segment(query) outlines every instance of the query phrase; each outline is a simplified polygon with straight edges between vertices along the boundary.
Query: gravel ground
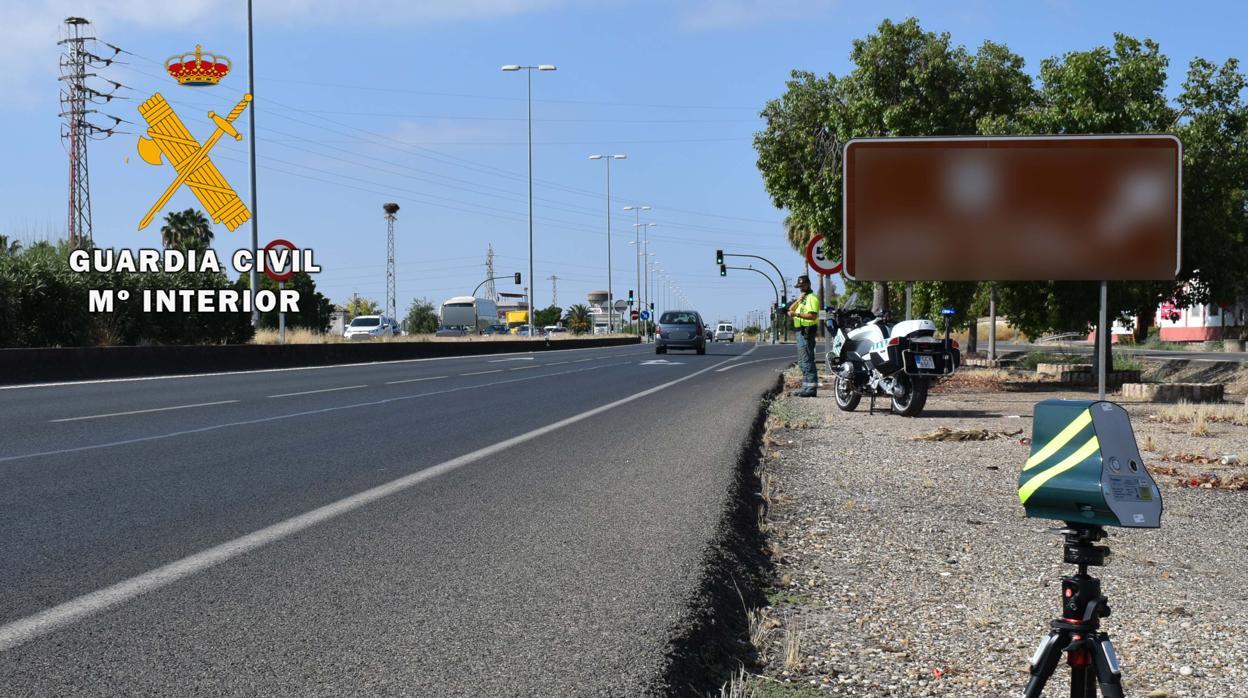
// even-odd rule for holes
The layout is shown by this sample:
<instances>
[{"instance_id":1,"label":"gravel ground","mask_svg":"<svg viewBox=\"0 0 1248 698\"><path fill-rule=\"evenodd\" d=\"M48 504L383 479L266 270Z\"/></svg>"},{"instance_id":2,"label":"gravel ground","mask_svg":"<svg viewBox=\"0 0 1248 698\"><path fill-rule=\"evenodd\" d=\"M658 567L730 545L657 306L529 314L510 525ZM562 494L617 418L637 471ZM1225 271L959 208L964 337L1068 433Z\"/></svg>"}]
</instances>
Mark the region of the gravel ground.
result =
<instances>
[{"instance_id":1,"label":"gravel ground","mask_svg":"<svg viewBox=\"0 0 1248 698\"><path fill-rule=\"evenodd\" d=\"M1025 518L1016 496L1016 478L1029 450L1018 438L1030 437L1032 404L1051 397L1089 397L1089 393L1001 391L996 381L981 384L968 369L965 378L933 395L922 418L908 419L882 413L838 412L828 388L817 399L782 398L772 405L762 485L771 503L764 525L775 567L762 678L750 682L769 695L793 695L780 684L837 695L892 696L1017 696L1026 682L1028 659L1057 613L1061 575L1075 570L1062 562L1061 537L1047 531L1059 522ZM1102 623L1120 653L1126 696L1231 698L1248 694L1248 492L1187 487L1179 477L1157 476L1165 506L1161 530L1110 529L1113 560L1092 573L1100 578L1114 613ZM1209 436L1190 436L1190 426L1149 420L1157 405L1127 404L1148 465L1157 465L1163 453L1248 454L1248 427L1212 422ZM1024 432L1018 436L971 442L917 442L913 437L940 427ZM1069 676L1063 661L1045 691L1048 696L1067 695Z\"/></svg>"}]
</instances>

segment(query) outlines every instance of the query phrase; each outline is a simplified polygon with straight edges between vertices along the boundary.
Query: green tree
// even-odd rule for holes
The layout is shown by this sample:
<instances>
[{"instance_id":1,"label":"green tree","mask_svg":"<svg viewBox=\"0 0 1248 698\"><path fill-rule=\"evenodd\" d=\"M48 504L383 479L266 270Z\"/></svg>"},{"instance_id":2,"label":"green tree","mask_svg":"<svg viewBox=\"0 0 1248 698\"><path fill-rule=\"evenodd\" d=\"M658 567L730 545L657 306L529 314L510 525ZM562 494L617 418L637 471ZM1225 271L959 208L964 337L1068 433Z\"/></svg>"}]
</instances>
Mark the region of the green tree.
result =
<instances>
[{"instance_id":1,"label":"green tree","mask_svg":"<svg viewBox=\"0 0 1248 698\"><path fill-rule=\"evenodd\" d=\"M542 327L552 325L556 325L562 317L563 311L560 307L552 305L546 308L535 311L534 316L534 325Z\"/></svg>"},{"instance_id":2,"label":"green tree","mask_svg":"<svg viewBox=\"0 0 1248 698\"><path fill-rule=\"evenodd\" d=\"M412 334L426 334L436 332L440 321L434 305L429 299L414 299L409 307L404 323L405 330Z\"/></svg>"},{"instance_id":3,"label":"green tree","mask_svg":"<svg viewBox=\"0 0 1248 698\"><path fill-rule=\"evenodd\" d=\"M329 299L316 290L315 282L308 272L299 271L285 282L285 288L300 292L299 312L286 314L286 324L288 328L304 328L317 332L325 332L329 328L333 306ZM279 325L279 312L274 311L260 314L260 327L267 329L276 329ZM279 289L279 283L271 279L267 274L261 273L259 277L261 290L269 290L276 293ZM249 274L241 274L234 285L241 290L250 289Z\"/></svg>"},{"instance_id":4,"label":"green tree","mask_svg":"<svg viewBox=\"0 0 1248 698\"><path fill-rule=\"evenodd\" d=\"M376 301L366 298L359 297L358 294L353 294L344 305L348 321L362 315L375 315L380 313L380 306Z\"/></svg>"},{"instance_id":5,"label":"green tree","mask_svg":"<svg viewBox=\"0 0 1248 698\"><path fill-rule=\"evenodd\" d=\"M1012 115L991 117L992 128L1007 132L1055 134L1122 133L1163 132L1175 123L1176 113L1164 96L1168 62L1156 42L1115 34L1113 46L1073 52L1043 60L1040 69L1040 88L1032 104ZM1099 313L1099 284L1095 282L1036 282L1001 283L999 293L1012 325L1035 337L1050 331L1085 331L1096 324ZM1109 318L1122 317L1140 309L1149 319L1159 300L1174 290L1171 282L1111 283L1109 298ZM1106 341L1106 362L1111 344Z\"/></svg>"},{"instance_id":6,"label":"green tree","mask_svg":"<svg viewBox=\"0 0 1248 698\"><path fill-rule=\"evenodd\" d=\"M583 304L574 304L568 308L564 317L565 325L574 333L581 334L589 331L591 327L591 315L588 307Z\"/></svg>"},{"instance_id":7,"label":"green tree","mask_svg":"<svg viewBox=\"0 0 1248 698\"><path fill-rule=\"evenodd\" d=\"M18 240L10 241L8 235L0 235L0 256L16 256L21 253L22 245Z\"/></svg>"},{"instance_id":8,"label":"green tree","mask_svg":"<svg viewBox=\"0 0 1248 698\"><path fill-rule=\"evenodd\" d=\"M164 224L161 229L162 244L167 248L175 248L185 250L204 250L211 246L213 238L213 233L210 222L201 211L194 209L187 209L180 212L171 212L167 214Z\"/></svg>"},{"instance_id":9,"label":"green tree","mask_svg":"<svg viewBox=\"0 0 1248 698\"><path fill-rule=\"evenodd\" d=\"M786 240L795 248L812 233L824 234L827 255L835 259L841 257L841 171L839 159L842 143L857 136L959 135L980 133L980 124L1016 111L1031 101L1033 88L1021 58L1000 44L985 42L975 54L951 43L949 34L924 31L915 18L898 23L884 20L873 35L854 41L850 56L855 68L842 78L832 74L821 78L810 72L794 71L782 97L768 102L761 113L768 125L754 140L764 185L776 206L790 211L785 227ZM889 305L887 285L876 284L872 291L876 309ZM953 295L965 295L966 288Z\"/></svg>"}]
</instances>

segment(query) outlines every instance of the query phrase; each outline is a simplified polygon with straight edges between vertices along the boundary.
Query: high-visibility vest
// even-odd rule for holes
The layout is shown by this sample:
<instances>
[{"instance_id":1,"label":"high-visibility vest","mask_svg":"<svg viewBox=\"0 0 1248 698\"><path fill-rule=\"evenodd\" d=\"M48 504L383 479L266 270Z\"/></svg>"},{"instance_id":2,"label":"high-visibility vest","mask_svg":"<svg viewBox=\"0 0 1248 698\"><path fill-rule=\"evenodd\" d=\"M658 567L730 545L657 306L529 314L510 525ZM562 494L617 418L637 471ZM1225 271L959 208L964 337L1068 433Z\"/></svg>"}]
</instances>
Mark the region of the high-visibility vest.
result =
<instances>
[{"instance_id":1,"label":"high-visibility vest","mask_svg":"<svg viewBox=\"0 0 1248 698\"><path fill-rule=\"evenodd\" d=\"M801 318L796 316L796 314L812 313L818 313L819 309L819 300L817 295L812 292L808 292L801 298L797 304L793 321L794 327L800 329L806 327L816 326L818 322L817 320Z\"/></svg>"}]
</instances>

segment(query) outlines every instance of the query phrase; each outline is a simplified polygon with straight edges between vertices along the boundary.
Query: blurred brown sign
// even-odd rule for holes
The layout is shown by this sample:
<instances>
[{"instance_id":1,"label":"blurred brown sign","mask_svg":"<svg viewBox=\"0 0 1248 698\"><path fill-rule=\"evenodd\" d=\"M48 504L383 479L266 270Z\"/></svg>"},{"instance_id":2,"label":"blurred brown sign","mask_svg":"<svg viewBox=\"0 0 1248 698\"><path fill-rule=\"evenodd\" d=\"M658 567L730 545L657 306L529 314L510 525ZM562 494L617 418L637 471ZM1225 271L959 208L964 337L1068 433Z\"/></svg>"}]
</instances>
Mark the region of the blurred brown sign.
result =
<instances>
[{"instance_id":1,"label":"blurred brown sign","mask_svg":"<svg viewBox=\"0 0 1248 698\"><path fill-rule=\"evenodd\" d=\"M844 160L844 261L846 274L854 279L878 281L965 280L1174 280L1180 259L1181 142L1172 135L1131 135L1127 136L1053 136L853 139L846 144Z\"/></svg>"}]
</instances>

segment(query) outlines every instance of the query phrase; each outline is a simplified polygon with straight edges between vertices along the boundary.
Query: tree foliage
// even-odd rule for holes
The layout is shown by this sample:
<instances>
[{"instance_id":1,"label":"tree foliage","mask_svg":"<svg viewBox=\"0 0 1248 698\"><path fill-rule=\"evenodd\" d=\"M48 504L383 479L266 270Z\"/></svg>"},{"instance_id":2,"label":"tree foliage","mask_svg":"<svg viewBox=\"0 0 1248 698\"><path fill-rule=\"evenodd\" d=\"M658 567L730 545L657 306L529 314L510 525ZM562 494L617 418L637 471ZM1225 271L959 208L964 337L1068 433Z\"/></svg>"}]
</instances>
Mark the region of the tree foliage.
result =
<instances>
[{"instance_id":1,"label":"tree foliage","mask_svg":"<svg viewBox=\"0 0 1248 698\"><path fill-rule=\"evenodd\" d=\"M329 328L333 306L329 299L316 290L316 284L309 273L301 271L294 273L292 277L285 282L285 288L300 291L299 312L286 314L286 324L288 328L304 328L317 332L325 332ZM260 328L275 329L279 326L279 313L275 310L260 315ZM279 290L279 284L262 272L259 276L259 286L261 290L269 290L275 293ZM249 274L241 274L235 285L240 289L250 289Z\"/></svg>"},{"instance_id":2,"label":"tree foliage","mask_svg":"<svg viewBox=\"0 0 1248 698\"><path fill-rule=\"evenodd\" d=\"M563 315L563 309L553 305L546 308L535 311L534 316L534 325L542 327L558 324L561 320Z\"/></svg>"},{"instance_id":3,"label":"tree foliage","mask_svg":"<svg viewBox=\"0 0 1248 698\"><path fill-rule=\"evenodd\" d=\"M591 314L589 308L583 304L574 304L567 309L564 318L565 325L573 332L579 334L587 332L591 329Z\"/></svg>"},{"instance_id":4,"label":"tree foliage","mask_svg":"<svg viewBox=\"0 0 1248 698\"><path fill-rule=\"evenodd\" d=\"M344 305L348 321L362 315L377 315L380 311L380 307L377 301L370 299L361 297L357 294L353 294Z\"/></svg>"},{"instance_id":5,"label":"tree foliage","mask_svg":"<svg viewBox=\"0 0 1248 698\"><path fill-rule=\"evenodd\" d=\"M210 222L200 210L189 208L180 212L171 212L166 215L165 222L161 229L161 235L162 243L166 248L186 250L204 250L210 247L213 239L213 233Z\"/></svg>"},{"instance_id":6,"label":"tree foliage","mask_svg":"<svg viewBox=\"0 0 1248 698\"><path fill-rule=\"evenodd\" d=\"M412 334L427 334L436 332L439 326L440 320L432 301L422 298L412 300L403 324L406 331Z\"/></svg>"}]
</instances>

